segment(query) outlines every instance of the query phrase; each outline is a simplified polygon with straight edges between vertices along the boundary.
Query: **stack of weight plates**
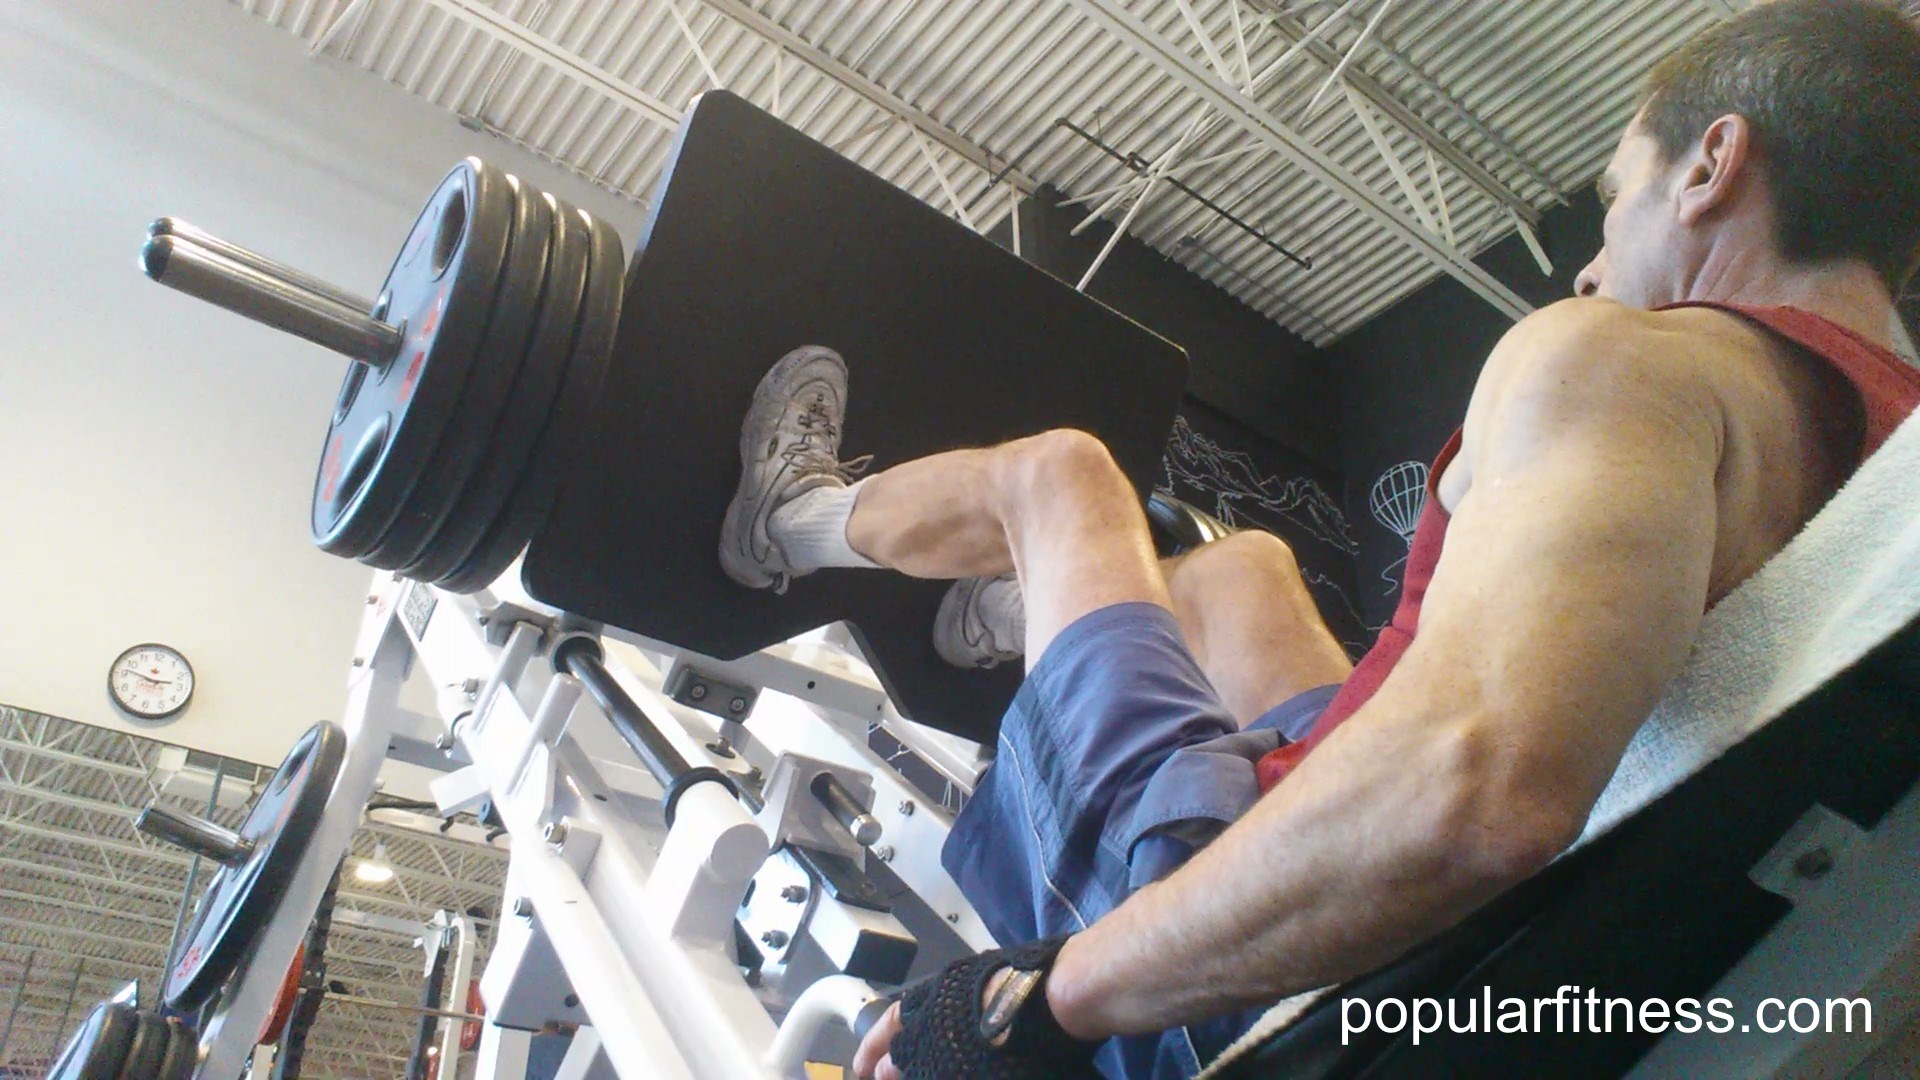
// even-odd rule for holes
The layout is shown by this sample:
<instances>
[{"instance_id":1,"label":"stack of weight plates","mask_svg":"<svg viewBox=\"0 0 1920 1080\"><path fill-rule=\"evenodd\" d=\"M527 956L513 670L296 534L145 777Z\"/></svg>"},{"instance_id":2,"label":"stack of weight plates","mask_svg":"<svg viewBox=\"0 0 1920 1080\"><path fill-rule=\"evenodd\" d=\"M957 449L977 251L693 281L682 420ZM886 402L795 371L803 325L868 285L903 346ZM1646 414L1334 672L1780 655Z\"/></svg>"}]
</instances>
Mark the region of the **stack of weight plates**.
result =
<instances>
[{"instance_id":1,"label":"stack of weight plates","mask_svg":"<svg viewBox=\"0 0 1920 1080\"><path fill-rule=\"evenodd\" d=\"M609 224L472 157L455 166L428 201L390 269L372 314L402 330L401 350L383 367L352 364L332 416L314 491L310 526L321 549L457 591L475 591L497 578L523 549L551 507L564 466L578 448L608 363L620 312L625 264L620 238Z\"/></svg>"}]
</instances>

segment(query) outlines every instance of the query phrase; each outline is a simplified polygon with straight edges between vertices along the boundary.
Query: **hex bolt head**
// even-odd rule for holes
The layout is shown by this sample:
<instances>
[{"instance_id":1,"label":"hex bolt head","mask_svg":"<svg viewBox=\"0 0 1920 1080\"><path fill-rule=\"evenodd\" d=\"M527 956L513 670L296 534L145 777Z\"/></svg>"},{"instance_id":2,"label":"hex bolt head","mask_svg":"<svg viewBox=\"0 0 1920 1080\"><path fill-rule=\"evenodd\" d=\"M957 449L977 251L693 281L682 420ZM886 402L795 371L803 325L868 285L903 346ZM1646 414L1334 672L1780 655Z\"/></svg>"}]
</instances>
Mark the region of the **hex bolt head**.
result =
<instances>
[{"instance_id":1,"label":"hex bolt head","mask_svg":"<svg viewBox=\"0 0 1920 1080\"><path fill-rule=\"evenodd\" d=\"M898 812L903 816L912 816L916 809L915 803L911 799L901 800L897 807Z\"/></svg>"},{"instance_id":2,"label":"hex bolt head","mask_svg":"<svg viewBox=\"0 0 1920 1080\"><path fill-rule=\"evenodd\" d=\"M874 855L882 862L891 862L895 853L894 848L890 845L881 845L872 849Z\"/></svg>"},{"instance_id":3,"label":"hex bolt head","mask_svg":"<svg viewBox=\"0 0 1920 1080\"><path fill-rule=\"evenodd\" d=\"M483 683L477 678L469 677L461 682L460 687L461 693L470 700L476 697Z\"/></svg>"},{"instance_id":4,"label":"hex bolt head","mask_svg":"<svg viewBox=\"0 0 1920 1080\"><path fill-rule=\"evenodd\" d=\"M955 912L946 914L945 918L949 923L956 924L960 921L960 917L959 913Z\"/></svg>"},{"instance_id":5,"label":"hex bolt head","mask_svg":"<svg viewBox=\"0 0 1920 1080\"><path fill-rule=\"evenodd\" d=\"M567 837L567 827L564 821L548 823L543 830L543 838L548 845L557 849L564 845Z\"/></svg>"},{"instance_id":6,"label":"hex bolt head","mask_svg":"<svg viewBox=\"0 0 1920 1080\"><path fill-rule=\"evenodd\" d=\"M796 884L790 884L782 887L779 895L783 900L794 903L800 903L806 901L808 894L808 889L804 886Z\"/></svg>"},{"instance_id":7,"label":"hex bolt head","mask_svg":"<svg viewBox=\"0 0 1920 1080\"><path fill-rule=\"evenodd\" d=\"M764 932L760 937L761 942L771 948L776 949L784 948L789 940L789 936L786 932L776 929L771 929Z\"/></svg>"},{"instance_id":8,"label":"hex bolt head","mask_svg":"<svg viewBox=\"0 0 1920 1080\"><path fill-rule=\"evenodd\" d=\"M435 745L437 749L443 752L449 752L456 746L456 740L452 733L448 732L440 735L436 740Z\"/></svg>"},{"instance_id":9,"label":"hex bolt head","mask_svg":"<svg viewBox=\"0 0 1920 1080\"><path fill-rule=\"evenodd\" d=\"M699 701L704 700L708 693L708 689L706 685L699 683L694 683L687 691L689 698L694 701Z\"/></svg>"},{"instance_id":10,"label":"hex bolt head","mask_svg":"<svg viewBox=\"0 0 1920 1080\"><path fill-rule=\"evenodd\" d=\"M529 897L521 896L513 901L511 912L514 916L522 918L531 918L534 913L534 907Z\"/></svg>"},{"instance_id":11,"label":"hex bolt head","mask_svg":"<svg viewBox=\"0 0 1920 1080\"><path fill-rule=\"evenodd\" d=\"M1804 852L1796 858L1793 864L1793 872L1800 877L1809 880L1817 880L1827 875L1833 869L1834 863L1832 853L1823 845Z\"/></svg>"},{"instance_id":12,"label":"hex bolt head","mask_svg":"<svg viewBox=\"0 0 1920 1080\"><path fill-rule=\"evenodd\" d=\"M736 714L744 712L747 706L746 698L737 696L729 701L729 712Z\"/></svg>"}]
</instances>

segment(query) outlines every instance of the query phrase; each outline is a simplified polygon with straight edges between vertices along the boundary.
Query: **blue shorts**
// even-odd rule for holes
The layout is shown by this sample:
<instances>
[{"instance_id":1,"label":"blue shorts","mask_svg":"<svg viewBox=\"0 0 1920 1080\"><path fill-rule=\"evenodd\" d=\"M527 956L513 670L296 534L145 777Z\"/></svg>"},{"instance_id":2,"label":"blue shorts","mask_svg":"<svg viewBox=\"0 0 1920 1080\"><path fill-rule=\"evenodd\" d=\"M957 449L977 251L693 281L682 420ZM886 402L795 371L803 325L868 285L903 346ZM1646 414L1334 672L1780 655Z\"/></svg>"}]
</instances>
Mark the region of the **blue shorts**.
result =
<instances>
[{"instance_id":1,"label":"blue shorts","mask_svg":"<svg viewBox=\"0 0 1920 1080\"><path fill-rule=\"evenodd\" d=\"M1023 684L1000 728L996 757L955 822L942 854L944 865L999 941L1011 944L1082 930L1143 886L1173 870L1245 812L1260 797L1254 764L1266 752L1305 735L1338 688L1337 684L1306 691L1271 710L1241 730L1188 651L1172 614L1155 604L1125 603L1097 610L1072 623L1054 640ZM1096 1061L1110 1077L1190 1077L1254 1023L1262 1009L1158 1034L1110 1040Z\"/></svg>"}]
</instances>

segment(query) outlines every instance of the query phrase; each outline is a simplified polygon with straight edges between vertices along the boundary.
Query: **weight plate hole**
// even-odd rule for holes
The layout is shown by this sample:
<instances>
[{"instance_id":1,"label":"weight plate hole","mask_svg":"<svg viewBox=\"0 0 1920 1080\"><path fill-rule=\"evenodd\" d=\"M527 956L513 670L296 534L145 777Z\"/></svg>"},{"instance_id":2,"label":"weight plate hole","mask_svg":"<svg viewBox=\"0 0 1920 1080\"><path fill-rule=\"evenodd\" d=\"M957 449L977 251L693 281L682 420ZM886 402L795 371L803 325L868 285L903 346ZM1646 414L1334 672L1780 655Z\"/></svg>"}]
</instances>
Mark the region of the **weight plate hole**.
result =
<instances>
[{"instance_id":1,"label":"weight plate hole","mask_svg":"<svg viewBox=\"0 0 1920 1080\"><path fill-rule=\"evenodd\" d=\"M435 241L434 256L434 271L437 276L447 269L464 236L467 223L467 200L465 191L454 192L442 212Z\"/></svg>"},{"instance_id":2,"label":"weight plate hole","mask_svg":"<svg viewBox=\"0 0 1920 1080\"><path fill-rule=\"evenodd\" d=\"M364 382L368 371L368 365L358 362L353 362L342 385L332 422L336 426L343 421L351 409Z\"/></svg>"},{"instance_id":3,"label":"weight plate hole","mask_svg":"<svg viewBox=\"0 0 1920 1080\"><path fill-rule=\"evenodd\" d=\"M370 477L384 447L389 427L389 417L384 415L376 423L369 427L354 449L342 473L335 506L343 506L349 503Z\"/></svg>"}]
</instances>

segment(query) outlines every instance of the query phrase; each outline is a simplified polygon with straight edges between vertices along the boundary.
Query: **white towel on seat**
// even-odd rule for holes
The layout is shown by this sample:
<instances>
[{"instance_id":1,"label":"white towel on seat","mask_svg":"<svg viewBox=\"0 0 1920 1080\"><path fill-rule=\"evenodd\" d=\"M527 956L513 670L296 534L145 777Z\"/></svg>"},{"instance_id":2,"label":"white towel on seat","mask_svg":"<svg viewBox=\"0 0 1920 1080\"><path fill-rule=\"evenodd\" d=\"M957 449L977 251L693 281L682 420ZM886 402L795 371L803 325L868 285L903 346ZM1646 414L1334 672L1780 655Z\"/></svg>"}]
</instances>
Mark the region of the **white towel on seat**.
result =
<instances>
[{"instance_id":1,"label":"white towel on seat","mask_svg":"<svg viewBox=\"0 0 1920 1080\"><path fill-rule=\"evenodd\" d=\"M1862 466L1791 542L1705 616L1688 662L1631 742L1574 848L1586 845L1666 793L1858 661L1920 615L1920 416L1909 418ZM1334 988L1321 988L1284 999L1202 1074L1202 1078L1287 1025Z\"/></svg>"}]
</instances>

